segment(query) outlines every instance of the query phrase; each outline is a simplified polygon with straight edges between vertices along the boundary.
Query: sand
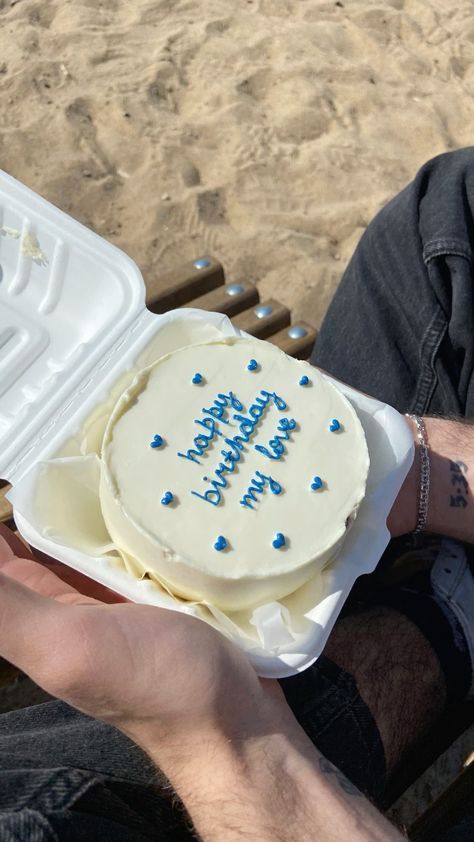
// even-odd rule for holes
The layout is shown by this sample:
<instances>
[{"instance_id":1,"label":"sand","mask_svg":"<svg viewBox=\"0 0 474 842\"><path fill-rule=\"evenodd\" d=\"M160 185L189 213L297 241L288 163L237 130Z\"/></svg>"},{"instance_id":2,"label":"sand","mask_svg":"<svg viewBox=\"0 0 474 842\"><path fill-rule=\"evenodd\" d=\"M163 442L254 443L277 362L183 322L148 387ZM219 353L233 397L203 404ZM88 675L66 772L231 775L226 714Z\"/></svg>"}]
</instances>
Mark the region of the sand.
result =
<instances>
[{"instance_id":1,"label":"sand","mask_svg":"<svg viewBox=\"0 0 474 842\"><path fill-rule=\"evenodd\" d=\"M326 2L315 0L71 0L0 0L0 167L130 253L147 279L207 251L222 260L230 278L256 281L263 297L273 295L317 326L358 239L374 213L413 176L420 165L435 154L472 143L474 72L474 23L471 0L398 0Z\"/></svg>"}]
</instances>

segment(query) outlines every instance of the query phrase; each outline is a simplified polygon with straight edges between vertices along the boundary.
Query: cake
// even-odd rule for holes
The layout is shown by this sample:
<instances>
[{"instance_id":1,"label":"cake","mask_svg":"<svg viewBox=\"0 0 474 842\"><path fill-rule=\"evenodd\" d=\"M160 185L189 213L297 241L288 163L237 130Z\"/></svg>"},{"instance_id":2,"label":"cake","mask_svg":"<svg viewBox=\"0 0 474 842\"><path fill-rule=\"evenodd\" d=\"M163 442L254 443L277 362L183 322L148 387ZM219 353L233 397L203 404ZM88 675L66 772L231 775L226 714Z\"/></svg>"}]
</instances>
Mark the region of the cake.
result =
<instances>
[{"instance_id":1,"label":"cake","mask_svg":"<svg viewBox=\"0 0 474 842\"><path fill-rule=\"evenodd\" d=\"M368 450L362 425L350 402L324 375L306 363L291 359L274 345L254 339L228 338L176 350L140 372L118 400L108 421L102 444L100 498L103 516L113 541L122 555L133 560L135 568L157 580L166 590L186 600L208 602L227 612L248 609L289 595L336 558L364 495L369 464Z\"/></svg>"}]
</instances>

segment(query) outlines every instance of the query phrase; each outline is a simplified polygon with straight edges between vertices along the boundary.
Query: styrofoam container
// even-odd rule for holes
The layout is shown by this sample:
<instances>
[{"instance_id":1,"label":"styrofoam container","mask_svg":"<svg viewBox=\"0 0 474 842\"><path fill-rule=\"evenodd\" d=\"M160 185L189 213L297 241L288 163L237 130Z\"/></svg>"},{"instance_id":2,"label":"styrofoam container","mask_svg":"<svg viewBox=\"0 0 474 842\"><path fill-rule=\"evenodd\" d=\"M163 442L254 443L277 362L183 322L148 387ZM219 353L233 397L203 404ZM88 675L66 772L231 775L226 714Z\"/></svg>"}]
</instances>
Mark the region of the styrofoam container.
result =
<instances>
[{"instance_id":1,"label":"styrofoam container","mask_svg":"<svg viewBox=\"0 0 474 842\"><path fill-rule=\"evenodd\" d=\"M366 434L371 463L366 497L336 562L289 597L258 608L243 619L202 605L177 601L148 581L139 581L113 563L107 555L96 556L51 539L37 515L35 505L40 465L55 458L95 408L105 402L114 384L137 364L137 360L151 345L157 358L172 349L218 337L239 333L224 315L183 308L158 317L146 310L144 282L138 268L128 256L8 176L0 172L0 476L12 483L11 499L18 528L29 543L133 601L184 611L205 619L240 646L261 676L284 677L306 669L321 653L335 621L357 577L374 569L390 538L385 521L413 460L412 435L406 422L395 409L336 382L356 409Z\"/></svg>"}]
</instances>

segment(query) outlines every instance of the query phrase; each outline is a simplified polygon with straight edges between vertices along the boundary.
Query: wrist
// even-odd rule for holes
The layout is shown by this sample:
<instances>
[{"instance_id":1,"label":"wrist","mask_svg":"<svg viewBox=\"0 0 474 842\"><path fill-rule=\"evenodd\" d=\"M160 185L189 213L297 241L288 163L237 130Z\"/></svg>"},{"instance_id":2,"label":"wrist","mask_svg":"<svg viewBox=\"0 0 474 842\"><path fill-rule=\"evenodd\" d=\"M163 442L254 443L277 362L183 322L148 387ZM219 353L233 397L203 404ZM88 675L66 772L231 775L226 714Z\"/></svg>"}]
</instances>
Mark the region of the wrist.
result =
<instances>
[{"instance_id":1,"label":"wrist","mask_svg":"<svg viewBox=\"0 0 474 842\"><path fill-rule=\"evenodd\" d=\"M430 448L431 474L431 488L426 531L472 543L474 539L474 528L472 516L473 502L470 487L471 472L474 465L474 427L462 422L439 418L426 418Z\"/></svg>"},{"instance_id":2,"label":"wrist","mask_svg":"<svg viewBox=\"0 0 474 842\"><path fill-rule=\"evenodd\" d=\"M171 785L183 803L199 837L209 842L247 838L257 838L263 841L278 838L280 832L284 832L285 842L310 842L314 835L306 835L302 827L298 828L301 802L311 796L306 791L306 777L313 763L305 759L305 750L311 754L317 754L313 745L303 746L307 738L296 723L294 729L267 731L258 735L237 737L233 740L222 739L222 735L214 735L206 741L188 746L187 761L176 763L175 759L164 771ZM291 825L285 826L291 814Z\"/></svg>"},{"instance_id":3,"label":"wrist","mask_svg":"<svg viewBox=\"0 0 474 842\"><path fill-rule=\"evenodd\" d=\"M240 737L224 740L220 734L207 741L188 744L187 762L163 769L175 791L182 800L197 833L205 842L236 842L244 838L258 839L262 842L273 842L276 838L291 842L312 842L316 838L326 838L328 826L336 839L350 838L355 842L371 840L398 842L401 838L397 831L387 823L338 770L319 753L288 709L277 722L261 721L258 734L253 727L250 735L244 730ZM153 747L148 748L151 758L156 757Z\"/></svg>"},{"instance_id":4,"label":"wrist","mask_svg":"<svg viewBox=\"0 0 474 842\"><path fill-rule=\"evenodd\" d=\"M474 463L474 426L461 421L432 417L424 417L430 464L430 487L425 532L438 534L472 543L474 539L474 525L472 517L473 501L470 489L470 478ZM417 440L416 427L411 419L406 418L413 431L415 444L415 454L413 463L387 520L387 525L393 537L415 531L416 526L420 495L420 448Z\"/></svg>"},{"instance_id":5,"label":"wrist","mask_svg":"<svg viewBox=\"0 0 474 842\"><path fill-rule=\"evenodd\" d=\"M243 757L260 738L276 731L289 732L300 727L287 704L279 683L269 679L258 679L262 691L253 697L252 693L247 693L247 703L234 708L230 718L226 709L198 724L190 711L189 721L180 720L174 729L164 728L160 718L117 723L117 727L123 731L147 753L153 761L171 780L185 783L189 777L192 781L194 776L193 767L205 764L215 755L219 755L226 766Z\"/></svg>"},{"instance_id":6,"label":"wrist","mask_svg":"<svg viewBox=\"0 0 474 842\"><path fill-rule=\"evenodd\" d=\"M177 737L157 735L152 723L132 729L127 729L128 735L141 746L164 775L183 803L198 833L209 842L235 838L226 832L230 828L239 828L236 838L241 839L240 833L247 833L249 838L274 839L276 834L274 822L285 822L290 813L295 816L306 784L305 779L319 754L294 717L277 682L264 679L263 684L270 685L266 705L255 711L252 717L236 722L233 734L224 733L218 728L205 732L183 732ZM284 838L290 842L302 842L313 838L289 833ZM280 802L277 810L275 798Z\"/></svg>"}]
</instances>

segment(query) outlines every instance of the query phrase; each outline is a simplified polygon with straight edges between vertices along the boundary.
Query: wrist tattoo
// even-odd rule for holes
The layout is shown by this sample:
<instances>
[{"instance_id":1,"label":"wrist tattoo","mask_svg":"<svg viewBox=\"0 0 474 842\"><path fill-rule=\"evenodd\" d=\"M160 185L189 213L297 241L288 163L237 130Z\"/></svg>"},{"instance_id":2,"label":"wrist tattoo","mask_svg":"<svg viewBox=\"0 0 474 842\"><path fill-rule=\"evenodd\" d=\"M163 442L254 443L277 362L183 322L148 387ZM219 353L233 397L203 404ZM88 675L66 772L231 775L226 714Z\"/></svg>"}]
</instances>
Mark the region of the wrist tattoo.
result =
<instances>
[{"instance_id":1,"label":"wrist tattoo","mask_svg":"<svg viewBox=\"0 0 474 842\"><path fill-rule=\"evenodd\" d=\"M340 770L324 757L320 757L319 762L320 769L323 774L330 775L334 775L340 787L346 794L358 797L362 797L362 793L350 782Z\"/></svg>"},{"instance_id":2,"label":"wrist tattoo","mask_svg":"<svg viewBox=\"0 0 474 842\"><path fill-rule=\"evenodd\" d=\"M454 493L450 495L450 507L465 508L468 504L469 485L465 475L468 470L466 464L460 460L453 461L449 459L449 467L451 479L451 484L453 487Z\"/></svg>"}]
</instances>

